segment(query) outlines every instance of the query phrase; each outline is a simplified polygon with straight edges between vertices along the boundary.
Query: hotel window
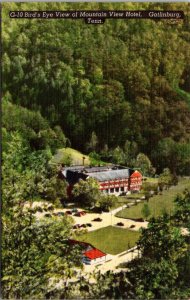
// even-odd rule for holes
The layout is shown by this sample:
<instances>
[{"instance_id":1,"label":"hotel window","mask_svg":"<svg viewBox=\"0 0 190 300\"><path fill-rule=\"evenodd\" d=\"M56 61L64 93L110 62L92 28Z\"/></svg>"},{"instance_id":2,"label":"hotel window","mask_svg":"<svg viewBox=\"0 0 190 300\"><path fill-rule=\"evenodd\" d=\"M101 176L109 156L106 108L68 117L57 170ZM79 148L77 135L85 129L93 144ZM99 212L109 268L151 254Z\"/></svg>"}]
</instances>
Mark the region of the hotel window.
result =
<instances>
[{"instance_id":1,"label":"hotel window","mask_svg":"<svg viewBox=\"0 0 190 300\"><path fill-rule=\"evenodd\" d=\"M110 193L114 193L114 188L111 188L110 191Z\"/></svg>"},{"instance_id":2,"label":"hotel window","mask_svg":"<svg viewBox=\"0 0 190 300\"><path fill-rule=\"evenodd\" d=\"M118 192L119 192L119 188L115 188L115 191Z\"/></svg>"},{"instance_id":3,"label":"hotel window","mask_svg":"<svg viewBox=\"0 0 190 300\"><path fill-rule=\"evenodd\" d=\"M121 187L121 191L123 192L124 191L124 187Z\"/></svg>"}]
</instances>

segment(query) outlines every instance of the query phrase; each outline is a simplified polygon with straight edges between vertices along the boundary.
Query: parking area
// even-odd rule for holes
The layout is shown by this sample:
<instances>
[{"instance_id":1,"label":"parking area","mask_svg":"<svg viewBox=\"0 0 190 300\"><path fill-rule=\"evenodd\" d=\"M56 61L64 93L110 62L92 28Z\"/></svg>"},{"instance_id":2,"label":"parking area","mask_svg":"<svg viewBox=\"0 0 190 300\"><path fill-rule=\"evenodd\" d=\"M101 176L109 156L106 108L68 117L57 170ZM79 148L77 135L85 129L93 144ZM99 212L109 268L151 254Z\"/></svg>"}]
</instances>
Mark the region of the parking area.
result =
<instances>
[{"instance_id":1,"label":"parking area","mask_svg":"<svg viewBox=\"0 0 190 300\"><path fill-rule=\"evenodd\" d=\"M146 228L148 224L148 222L139 222L128 219L120 218L115 216L115 211L110 212L96 213L92 213L86 212L82 209L78 208L71 209L67 208L58 208L51 210L51 204L43 202L33 202L32 207L33 208L40 207L42 208L45 204L46 210L45 212L39 211L38 210L35 214L38 219L45 217L51 217L55 216L60 217L66 214L72 217L74 221L74 231L78 228L85 228L89 231L97 230L97 229L109 226L118 226L124 228L126 228L138 231L141 227ZM28 205L26 204L26 206L30 206Z\"/></svg>"},{"instance_id":2,"label":"parking area","mask_svg":"<svg viewBox=\"0 0 190 300\"><path fill-rule=\"evenodd\" d=\"M124 228L129 228L133 230L138 230L142 227L146 228L148 224L148 222L137 222L132 220L115 217L115 212L92 213L87 213L80 209L74 212L74 211L66 209L65 209L60 210L64 212L64 213L69 215L73 218L75 223L74 227L75 229L80 228L87 228L89 232L90 231L97 230L97 229L109 226L118 226ZM56 211L60 211L59 209L54 210Z\"/></svg>"},{"instance_id":3,"label":"parking area","mask_svg":"<svg viewBox=\"0 0 190 300\"><path fill-rule=\"evenodd\" d=\"M90 227L88 227L88 231L90 231L109 226L120 226L124 228L130 228L134 230L139 230L140 227L144 227L146 228L148 223L146 222L138 222L126 219L119 218L115 217L113 213L109 212L105 212L107 213L98 214L92 213L88 213L85 215L81 217L73 216L74 221L75 219L75 224L83 224L90 223L93 225Z\"/></svg>"}]
</instances>

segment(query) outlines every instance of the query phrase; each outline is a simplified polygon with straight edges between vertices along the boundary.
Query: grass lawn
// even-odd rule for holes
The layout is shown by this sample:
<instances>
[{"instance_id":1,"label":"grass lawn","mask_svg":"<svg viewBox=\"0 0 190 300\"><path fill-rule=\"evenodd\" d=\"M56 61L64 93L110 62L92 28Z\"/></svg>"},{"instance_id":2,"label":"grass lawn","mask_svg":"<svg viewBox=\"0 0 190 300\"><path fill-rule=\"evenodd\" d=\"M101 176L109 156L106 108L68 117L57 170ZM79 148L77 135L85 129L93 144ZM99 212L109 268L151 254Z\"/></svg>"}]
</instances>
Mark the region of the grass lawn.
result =
<instances>
[{"instance_id":1,"label":"grass lawn","mask_svg":"<svg viewBox=\"0 0 190 300\"><path fill-rule=\"evenodd\" d=\"M64 157L66 157L70 156L72 161L72 164L75 165L82 165L83 161L83 157L85 157L84 163L85 165L89 165L90 161L88 156L86 155L84 155L80 152L74 149L68 147L66 148L65 148L57 150L57 152L52 158L50 163L54 164L58 164L62 162Z\"/></svg>"},{"instance_id":2,"label":"grass lawn","mask_svg":"<svg viewBox=\"0 0 190 300\"><path fill-rule=\"evenodd\" d=\"M93 231L87 233L80 236L77 236L77 240L87 242L91 244L106 253L114 255L122 252L135 246L140 234L139 232L133 231L127 229L112 227L113 226L109 226L104 228L103 228Z\"/></svg>"},{"instance_id":3,"label":"grass lawn","mask_svg":"<svg viewBox=\"0 0 190 300\"><path fill-rule=\"evenodd\" d=\"M162 215L164 211L168 212L170 215L174 210L175 206L174 201L176 195L183 192L185 188L189 188L190 190L190 180L188 179L181 179L178 185L172 187L168 190L163 191L162 195L156 195L151 198L150 199L148 203L149 206L151 213L149 217ZM144 201L138 204L138 205L127 208L117 213L116 216L124 218L141 218L143 217L142 213L142 209L144 205L144 203L147 203L147 202Z\"/></svg>"},{"instance_id":4,"label":"grass lawn","mask_svg":"<svg viewBox=\"0 0 190 300\"><path fill-rule=\"evenodd\" d=\"M131 203L131 201L124 196L125 197L118 197L118 201L114 204L116 205L113 205L111 209L115 209L129 203Z\"/></svg>"},{"instance_id":5,"label":"grass lawn","mask_svg":"<svg viewBox=\"0 0 190 300\"><path fill-rule=\"evenodd\" d=\"M144 177L143 179L143 183L144 182L155 184L158 183L158 178L146 177Z\"/></svg>"},{"instance_id":6,"label":"grass lawn","mask_svg":"<svg viewBox=\"0 0 190 300\"><path fill-rule=\"evenodd\" d=\"M99 165L99 164L103 165L107 165L107 163L98 160L98 161L89 157L88 155L84 155L84 154L74 149L68 147L66 148L58 149L56 154L54 155L50 161L50 164L58 164L63 163L64 158L65 159L67 160L68 158L71 159L71 165L82 165L83 163L83 157L85 158L84 163L85 166L94 165Z\"/></svg>"},{"instance_id":7,"label":"grass lawn","mask_svg":"<svg viewBox=\"0 0 190 300\"><path fill-rule=\"evenodd\" d=\"M144 193L142 192L138 193L136 193L127 195L126 194L125 199L131 200L129 199L134 200L140 199L143 195L144 197Z\"/></svg>"}]
</instances>

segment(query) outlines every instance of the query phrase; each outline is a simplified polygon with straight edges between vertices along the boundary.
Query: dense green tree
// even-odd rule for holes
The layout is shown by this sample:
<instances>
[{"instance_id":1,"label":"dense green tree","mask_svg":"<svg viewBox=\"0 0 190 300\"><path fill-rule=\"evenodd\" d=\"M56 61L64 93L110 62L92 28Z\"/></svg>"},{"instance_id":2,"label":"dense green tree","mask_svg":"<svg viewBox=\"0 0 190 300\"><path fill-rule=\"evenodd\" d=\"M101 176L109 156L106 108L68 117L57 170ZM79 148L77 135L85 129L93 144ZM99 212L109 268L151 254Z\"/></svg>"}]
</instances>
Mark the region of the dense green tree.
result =
<instances>
[{"instance_id":1,"label":"dense green tree","mask_svg":"<svg viewBox=\"0 0 190 300\"><path fill-rule=\"evenodd\" d=\"M87 206L91 207L95 206L95 205L101 196L101 193L99 189L99 185L97 181L96 180L92 178L88 178L87 180L81 180L76 184L75 185L73 189L73 195L76 199L77 200L81 202L79 203L83 206Z\"/></svg>"},{"instance_id":2,"label":"dense green tree","mask_svg":"<svg viewBox=\"0 0 190 300\"><path fill-rule=\"evenodd\" d=\"M157 262L148 258L139 259L135 260L128 264L129 271L128 274L128 279L132 285L133 292L136 299L166 299L170 298L175 299L178 291L178 287L176 286L176 282L178 277L178 273L177 268L175 264L162 258L161 261Z\"/></svg>"},{"instance_id":3,"label":"dense green tree","mask_svg":"<svg viewBox=\"0 0 190 300\"><path fill-rule=\"evenodd\" d=\"M139 153L137 156L136 160L135 167L139 168L144 176L152 175L153 169L151 162L148 157L144 154L143 153Z\"/></svg>"},{"instance_id":4,"label":"dense green tree","mask_svg":"<svg viewBox=\"0 0 190 300\"><path fill-rule=\"evenodd\" d=\"M179 142L175 142L172 138L166 138L161 140L158 144L158 145L157 149L155 149L153 154L153 158L156 162L160 171L164 168L169 168L174 176L176 176L176 173L182 175L189 175L190 170L189 166L190 162L190 144L183 141Z\"/></svg>"},{"instance_id":5,"label":"dense green tree","mask_svg":"<svg viewBox=\"0 0 190 300\"><path fill-rule=\"evenodd\" d=\"M93 166L101 165L103 162L101 160L100 155L96 152L94 151L89 153L90 165Z\"/></svg>"},{"instance_id":6,"label":"dense green tree","mask_svg":"<svg viewBox=\"0 0 190 300\"><path fill-rule=\"evenodd\" d=\"M152 218L150 221L147 229L142 229L142 234L138 242L138 245L141 251L143 257L147 257L152 258L158 262L162 259L170 260L174 262L179 258L182 257L187 249L184 238L181 234L180 228L173 226L169 216L165 215L156 219Z\"/></svg>"},{"instance_id":7,"label":"dense green tree","mask_svg":"<svg viewBox=\"0 0 190 300\"><path fill-rule=\"evenodd\" d=\"M158 143L157 158L158 163L160 166L158 167L164 168L162 167L168 168L173 172L171 173L175 173L176 169L177 157L177 145L175 141L171 138L165 138Z\"/></svg>"},{"instance_id":8,"label":"dense green tree","mask_svg":"<svg viewBox=\"0 0 190 300\"><path fill-rule=\"evenodd\" d=\"M97 148L98 143L98 139L96 134L93 130L91 137L91 138L87 146L88 150L95 151Z\"/></svg>"},{"instance_id":9,"label":"dense green tree","mask_svg":"<svg viewBox=\"0 0 190 300\"><path fill-rule=\"evenodd\" d=\"M74 275L73 267L78 265L79 268L81 259L79 251L74 249L70 250L67 240L70 236L71 224L72 224L69 218L64 217L60 219L42 220L36 220L33 213L32 209L28 210L20 207L15 206L14 213L7 215L7 213L3 215L3 230L2 253L2 286L3 298L9 299L14 298L30 299L34 297L39 299L44 297L50 291L56 290L56 285L61 280L65 282Z\"/></svg>"},{"instance_id":10,"label":"dense green tree","mask_svg":"<svg viewBox=\"0 0 190 300\"><path fill-rule=\"evenodd\" d=\"M175 220L179 223L183 224L186 226L190 224L190 192L189 190L185 190L183 195L178 195L175 200L176 207L176 211L174 215L174 220Z\"/></svg>"},{"instance_id":11,"label":"dense green tree","mask_svg":"<svg viewBox=\"0 0 190 300\"><path fill-rule=\"evenodd\" d=\"M149 207L148 204L145 203L142 209L142 214L145 219L146 219L150 216L151 212Z\"/></svg>"},{"instance_id":12,"label":"dense green tree","mask_svg":"<svg viewBox=\"0 0 190 300\"><path fill-rule=\"evenodd\" d=\"M126 165L129 166L134 167L136 155L137 155L138 149L137 143L133 141L131 142L127 140L124 145L124 149Z\"/></svg>"},{"instance_id":13,"label":"dense green tree","mask_svg":"<svg viewBox=\"0 0 190 300\"><path fill-rule=\"evenodd\" d=\"M39 112L35 112L14 104L6 100L7 97L5 95L2 107L3 112L2 125L8 132L12 131L18 131L23 138L28 141L30 147L34 150L42 150L50 148L53 153L58 148L65 147L68 142L63 132L59 126L55 126L54 130L50 128L47 120L43 118Z\"/></svg>"},{"instance_id":14,"label":"dense green tree","mask_svg":"<svg viewBox=\"0 0 190 300\"><path fill-rule=\"evenodd\" d=\"M125 154L123 150L118 146L113 150L112 155L112 161L117 164L124 165L125 163Z\"/></svg>"},{"instance_id":15,"label":"dense green tree","mask_svg":"<svg viewBox=\"0 0 190 300\"><path fill-rule=\"evenodd\" d=\"M166 168L162 171L164 172L160 174L158 182L158 185L162 191L163 187L169 188L173 183L173 176L170 171L169 168Z\"/></svg>"},{"instance_id":16,"label":"dense green tree","mask_svg":"<svg viewBox=\"0 0 190 300\"><path fill-rule=\"evenodd\" d=\"M61 208L61 203L65 200L67 200L67 188L68 186L65 180L58 178L58 176L56 175L54 176L53 176L48 179L46 179L46 181L44 184L41 194L44 198L44 199L48 199L50 201L55 205L59 207L60 206Z\"/></svg>"},{"instance_id":17,"label":"dense green tree","mask_svg":"<svg viewBox=\"0 0 190 300\"><path fill-rule=\"evenodd\" d=\"M185 175L189 176L190 174L190 144L182 142L183 143L178 143L176 146L177 150L177 154L175 158L176 162L177 160L178 170L178 174L183 175L181 176Z\"/></svg>"},{"instance_id":18,"label":"dense green tree","mask_svg":"<svg viewBox=\"0 0 190 300\"><path fill-rule=\"evenodd\" d=\"M118 201L118 197L114 195L103 195L99 198L98 202L98 206L104 211L109 211L111 207L112 208L115 204L116 205Z\"/></svg>"}]
</instances>

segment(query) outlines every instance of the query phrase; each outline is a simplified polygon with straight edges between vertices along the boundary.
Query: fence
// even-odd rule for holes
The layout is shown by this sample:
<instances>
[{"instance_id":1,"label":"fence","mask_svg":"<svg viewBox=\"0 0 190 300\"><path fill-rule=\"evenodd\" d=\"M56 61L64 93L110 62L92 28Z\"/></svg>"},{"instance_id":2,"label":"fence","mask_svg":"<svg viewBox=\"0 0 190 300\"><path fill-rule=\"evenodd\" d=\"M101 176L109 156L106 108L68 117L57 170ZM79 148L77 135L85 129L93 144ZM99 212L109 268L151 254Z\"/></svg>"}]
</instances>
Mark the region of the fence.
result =
<instances>
[{"instance_id":1,"label":"fence","mask_svg":"<svg viewBox=\"0 0 190 300\"><path fill-rule=\"evenodd\" d=\"M137 250L137 246L134 247L129 249L119 254L118 257L125 255L131 252L135 252L133 251Z\"/></svg>"}]
</instances>

